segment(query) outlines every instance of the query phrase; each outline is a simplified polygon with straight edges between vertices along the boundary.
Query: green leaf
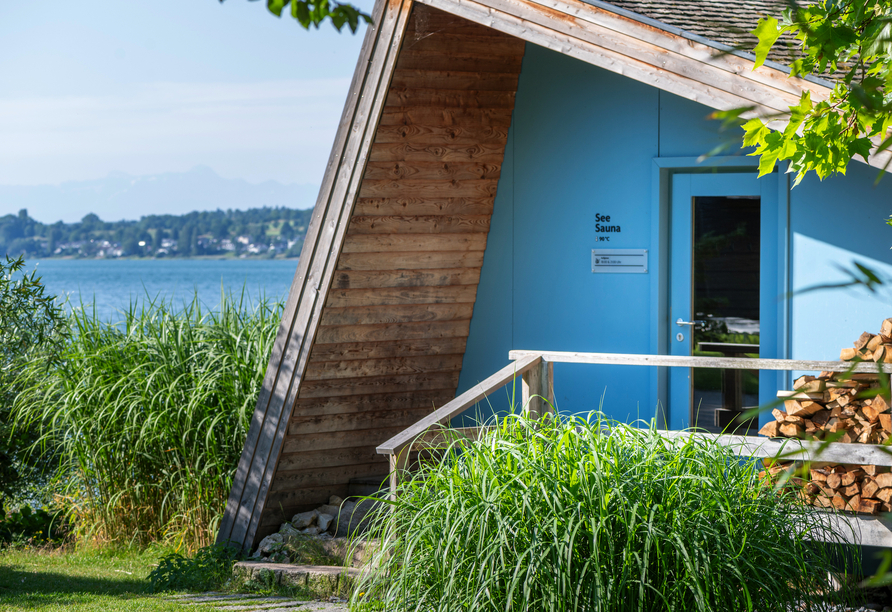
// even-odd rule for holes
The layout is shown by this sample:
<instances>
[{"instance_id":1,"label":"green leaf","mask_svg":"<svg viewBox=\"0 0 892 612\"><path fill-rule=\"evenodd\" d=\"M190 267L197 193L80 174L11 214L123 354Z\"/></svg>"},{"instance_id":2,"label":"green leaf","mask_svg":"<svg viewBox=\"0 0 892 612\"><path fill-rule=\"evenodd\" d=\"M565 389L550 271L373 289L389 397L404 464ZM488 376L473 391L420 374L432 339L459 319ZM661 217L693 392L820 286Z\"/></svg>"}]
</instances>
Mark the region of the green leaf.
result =
<instances>
[{"instance_id":1,"label":"green leaf","mask_svg":"<svg viewBox=\"0 0 892 612\"><path fill-rule=\"evenodd\" d=\"M791 137L795 135L803 123L807 116L811 113L813 106L810 97L810 92L806 90L802 92L799 105L790 107L790 111L791 115L790 120L784 132L786 136Z\"/></svg>"},{"instance_id":2,"label":"green leaf","mask_svg":"<svg viewBox=\"0 0 892 612\"><path fill-rule=\"evenodd\" d=\"M755 118L746 122L743 126L745 133L743 139L743 146L746 147L758 146L764 144L766 136L770 133L770 129L765 126L760 119Z\"/></svg>"},{"instance_id":3,"label":"green leaf","mask_svg":"<svg viewBox=\"0 0 892 612\"><path fill-rule=\"evenodd\" d=\"M779 37L782 31L779 25L778 20L772 17L767 17L759 20L757 27L751 32L760 40L754 50L756 58L754 69L758 68L764 64L771 49Z\"/></svg>"},{"instance_id":4,"label":"green leaf","mask_svg":"<svg viewBox=\"0 0 892 612\"><path fill-rule=\"evenodd\" d=\"M281 17L282 12L285 6L287 6L290 0L267 0L267 6L269 11L278 17Z\"/></svg>"}]
</instances>

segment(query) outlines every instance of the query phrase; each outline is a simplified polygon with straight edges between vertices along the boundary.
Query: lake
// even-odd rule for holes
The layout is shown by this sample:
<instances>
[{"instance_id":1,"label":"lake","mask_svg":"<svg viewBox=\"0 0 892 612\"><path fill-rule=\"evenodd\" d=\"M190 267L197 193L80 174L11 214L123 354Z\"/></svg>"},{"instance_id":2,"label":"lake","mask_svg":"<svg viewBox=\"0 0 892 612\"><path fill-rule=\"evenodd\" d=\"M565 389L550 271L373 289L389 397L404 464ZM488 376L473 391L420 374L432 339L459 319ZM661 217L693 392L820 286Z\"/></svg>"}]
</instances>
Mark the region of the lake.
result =
<instances>
[{"instance_id":1,"label":"lake","mask_svg":"<svg viewBox=\"0 0 892 612\"><path fill-rule=\"evenodd\" d=\"M148 297L172 300L174 304L190 301L196 293L204 305L212 309L219 307L221 288L239 294L244 289L247 295L255 299L262 296L273 299L285 300L298 264L297 259L281 260L237 259L228 260L176 259L67 260L63 259L33 259L26 262L28 272L36 268L49 293L68 298L73 306L95 302L98 314L104 319L118 320L121 314L133 301L142 302Z\"/></svg>"}]
</instances>

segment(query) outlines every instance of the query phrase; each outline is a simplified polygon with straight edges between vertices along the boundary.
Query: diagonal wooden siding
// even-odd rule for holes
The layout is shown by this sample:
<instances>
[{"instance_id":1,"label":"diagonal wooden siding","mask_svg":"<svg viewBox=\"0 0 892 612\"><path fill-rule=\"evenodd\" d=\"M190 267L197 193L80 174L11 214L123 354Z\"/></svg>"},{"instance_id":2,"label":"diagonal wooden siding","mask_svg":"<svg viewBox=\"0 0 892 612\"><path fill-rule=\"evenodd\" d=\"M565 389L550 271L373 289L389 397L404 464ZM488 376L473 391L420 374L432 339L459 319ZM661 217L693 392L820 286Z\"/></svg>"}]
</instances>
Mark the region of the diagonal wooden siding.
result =
<instances>
[{"instance_id":1,"label":"diagonal wooden siding","mask_svg":"<svg viewBox=\"0 0 892 612\"><path fill-rule=\"evenodd\" d=\"M334 494L345 495L350 478L386 475L387 466L374 447L454 397L465 348L524 48L522 41L437 10L416 3L409 22L335 272L284 440L255 540L276 527L295 512L315 506Z\"/></svg>"},{"instance_id":2,"label":"diagonal wooden siding","mask_svg":"<svg viewBox=\"0 0 892 612\"><path fill-rule=\"evenodd\" d=\"M216 540L248 547L255 541L295 400L306 368L326 297L336 270L337 259L346 237L346 230L384 104L412 7L412 0L377 0L373 13L374 25L368 28L335 141L308 230L297 271L294 278L248 433Z\"/></svg>"}]
</instances>

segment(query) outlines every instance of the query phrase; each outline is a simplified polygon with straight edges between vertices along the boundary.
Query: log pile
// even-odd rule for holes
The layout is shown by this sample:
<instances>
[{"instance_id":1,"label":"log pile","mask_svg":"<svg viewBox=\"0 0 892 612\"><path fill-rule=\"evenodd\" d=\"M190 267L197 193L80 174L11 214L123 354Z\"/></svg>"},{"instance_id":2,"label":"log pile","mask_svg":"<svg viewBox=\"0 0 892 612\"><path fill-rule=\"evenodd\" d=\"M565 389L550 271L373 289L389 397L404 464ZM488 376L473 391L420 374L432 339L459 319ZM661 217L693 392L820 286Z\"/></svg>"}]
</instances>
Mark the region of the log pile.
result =
<instances>
[{"instance_id":1,"label":"log pile","mask_svg":"<svg viewBox=\"0 0 892 612\"><path fill-rule=\"evenodd\" d=\"M871 465L834 465L811 463L808 467L807 479L800 464L777 462L773 464L766 462L768 466L759 476L763 478L769 477L773 482L785 475L790 485L798 487L799 495L805 502L818 507L829 508L873 515L882 512L892 512L892 474L889 469Z\"/></svg>"},{"instance_id":2,"label":"log pile","mask_svg":"<svg viewBox=\"0 0 892 612\"><path fill-rule=\"evenodd\" d=\"M767 424L758 433L770 437L783 437L822 440L833 434L834 442L880 444L892 437L892 417L889 397L880 393L879 373L845 373L823 372L817 376L803 376L794 381L794 391L780 391L777 396L784 400L784 410L776 409L771 412L776 420ZM851 349L843 349L840 356L843 361L858 361L871 360L884 363L892 363L892 318L884 320L879 334L864 332Z\"/></svg>"},{"instance_id":3,"label":"log pile","mask_svg":"<svg viewBox=\"0 0 892 612\"><path fill-rule=\"evenodd\" d=\"M850 443L884 444L892 437L892 414L889 395L883 392L879 373L847 373L822 372L817 376L802 376L795 381L793 391L780 391L777 396L783 400L784 408L771 411L775 420L763 426L759 433L772 438L783 437ZM804 468L801 463L766 461L760 476L774 481L781 477L788 479L789 485L796 486L802 500L812 505L873 515L882 512L892 512L892 474L889 469L871 465L834 465L814 462ZM864 332L851 348L844 348L839 355L842 361L873 361L879 363L892 363L892 318L884 320L878 334Z\"/></svg>"}]
</instances>

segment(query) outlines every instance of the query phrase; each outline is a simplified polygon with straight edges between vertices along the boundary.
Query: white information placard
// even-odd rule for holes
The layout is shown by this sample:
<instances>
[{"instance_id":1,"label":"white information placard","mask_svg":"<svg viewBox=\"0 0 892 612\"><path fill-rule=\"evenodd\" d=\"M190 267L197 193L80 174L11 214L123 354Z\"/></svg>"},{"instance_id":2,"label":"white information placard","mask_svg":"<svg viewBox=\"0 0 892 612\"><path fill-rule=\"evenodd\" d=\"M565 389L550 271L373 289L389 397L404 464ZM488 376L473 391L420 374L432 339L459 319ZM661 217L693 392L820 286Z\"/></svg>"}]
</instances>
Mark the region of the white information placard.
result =
<instances>
[{"instance_id":1,"label":"white information placard","mask_svg":"<svg viewBox=\"0 0 892 612\"><path fill-rule=\"evenodd\" d=\"M592 249L592 273L648 273L648 249Z\"/></svg>"}]
</instances>

